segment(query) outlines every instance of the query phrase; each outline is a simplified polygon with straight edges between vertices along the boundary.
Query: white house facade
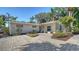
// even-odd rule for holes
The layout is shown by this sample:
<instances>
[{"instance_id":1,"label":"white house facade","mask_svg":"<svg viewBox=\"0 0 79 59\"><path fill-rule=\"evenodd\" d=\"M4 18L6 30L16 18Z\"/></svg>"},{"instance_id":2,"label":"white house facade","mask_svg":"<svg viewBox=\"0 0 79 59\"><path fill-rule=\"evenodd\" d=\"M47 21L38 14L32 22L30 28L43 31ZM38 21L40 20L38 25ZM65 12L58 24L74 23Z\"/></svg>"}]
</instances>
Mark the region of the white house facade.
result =
<instances>
[{"instance_id":1,"label":"white house facade","mask_svg":"<svg viewBox=\"0 0 79 59\"><path fill-rule=\"evenodd\" d=\"M11 35L12 33L12 35L17 33L22 34L20 33L25 33L34 32L32 31L40 32L44 33L45 31L45 33L49 31L49 32L53 32L61 30L62 32L64 29L63 25L60 24L56 21L50 21L52 22L40 23L42 24L33 23L19 22L11 22L9 25L9 31Z\"/></svg>"}]
</instances>

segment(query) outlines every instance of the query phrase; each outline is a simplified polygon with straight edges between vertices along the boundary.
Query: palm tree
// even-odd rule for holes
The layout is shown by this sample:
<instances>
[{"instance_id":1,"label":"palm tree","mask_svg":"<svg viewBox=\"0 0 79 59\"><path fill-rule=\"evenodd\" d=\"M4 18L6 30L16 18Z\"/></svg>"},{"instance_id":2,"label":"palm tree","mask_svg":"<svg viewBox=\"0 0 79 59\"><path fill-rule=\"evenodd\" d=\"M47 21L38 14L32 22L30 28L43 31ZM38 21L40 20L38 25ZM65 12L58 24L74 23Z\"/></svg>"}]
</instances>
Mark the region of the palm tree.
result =
<instances>
[{"instance_id":1,"label":"palm tree","mask_svg":"<svg viewBox=\"0 0 79 59\"><path fill-rule=\"evenodd\" d=\"M54 11L52 7L51 9L51 14L50 12L51 20L54 20Z\"/></svg>"},{"instance_id":2,"label":"palm tree","mask_svg":"<svg viewBox=\"0 0 79 59\"><path fill-rule=\"evenodd\" d=\"M6 21L8 25L8 29L11 29L9 27L10 23L16 21L17 17L12 16L8 13L5 14L7 14L6 17ZM10 32L9 33L10 35Z\"/></svg>"},{"instance_id":3,"label":"palm tree","mask_svg":"<svg viewBox=\"0 0 79 59\"><path fill-rule=\"evenodd\" d=\"M73 17L77 19L78 21L79 19L79 8L75 7L73 9Z\"/></svg>"},{"instance_id":4,"label":"palm tree","mask_svg":"<svg viewBox=\"0 0 79 59\"><path fill-rule=\"evenodd\" d=\"M30 19L30 23L36 23L34 21L35 17L33 15Z\"/></svg>"},{"instance_id":5,"label":"palm tree","mask_svg":"<svg viewBox=\"0 0 79 59\"><path fill-rule=\"evenodd\" d=\"M9 26L10 22L12 22L16 21L17 17L12 16L8 13L5 14L7 14L6 17L6 22L7 20Z\"/></svg>"},{"instance_id":6,"label":"palm tree","mask_svg":"<svg viewBox=\"0 0 79 59\"><path fill-rule=\"evenodd\" d=\"M53 17L50 17L54 20L59 19L61 17L67 16L67 13L66 8L60 7L53 7L55 8L51 8L51 16Z\"/></svg>"},{"instance_id":7,"label":"palm tree","mask_svg":"<svg viewBox=\"0 0 79 59\"><path fill-rule=\"evenodd\" d=\"M76 19L73 24L73 29L74 31L78 31L79 33L79 8L75 7L73 9L73 17Z\"/></svg>"},{"instance_id":8,"label":"palm tree","mask_svg":"<svg viewBox=\"0 0 79 59\"><path fill-rule=\"evenodd\" d=\"M73 7L68 7L68 15L71 16L73 15Z\"/></svg>"}]
</instances>

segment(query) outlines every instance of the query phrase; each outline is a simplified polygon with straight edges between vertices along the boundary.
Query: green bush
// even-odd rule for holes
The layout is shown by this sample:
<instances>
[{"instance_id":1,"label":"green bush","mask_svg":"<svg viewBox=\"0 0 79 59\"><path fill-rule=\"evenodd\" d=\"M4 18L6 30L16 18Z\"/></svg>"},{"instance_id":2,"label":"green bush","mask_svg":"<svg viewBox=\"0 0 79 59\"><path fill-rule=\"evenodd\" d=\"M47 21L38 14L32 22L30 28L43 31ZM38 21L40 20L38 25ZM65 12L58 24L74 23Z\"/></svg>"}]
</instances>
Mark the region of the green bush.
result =
<instances>
[{"instance_id":1,"label":"green bush","mask_svg":"<svg viewBox=\"0 0 79 59\"><path fill-rule=\"evenodd\" d=\"M3 31L5 34L9 34L9 30L6 26L5 28L4 26Z\"/></svg>"},{"instance_id":2,"label":"green bush","mask_svg":"<svg viewBox=\"0 0 79 59\"><path fill-rule=\"evenodd\" d=\"M72 33L75 34L79 34L79 28L75 28L77 29L73 29Z\"/></svg>"}]
</instances>

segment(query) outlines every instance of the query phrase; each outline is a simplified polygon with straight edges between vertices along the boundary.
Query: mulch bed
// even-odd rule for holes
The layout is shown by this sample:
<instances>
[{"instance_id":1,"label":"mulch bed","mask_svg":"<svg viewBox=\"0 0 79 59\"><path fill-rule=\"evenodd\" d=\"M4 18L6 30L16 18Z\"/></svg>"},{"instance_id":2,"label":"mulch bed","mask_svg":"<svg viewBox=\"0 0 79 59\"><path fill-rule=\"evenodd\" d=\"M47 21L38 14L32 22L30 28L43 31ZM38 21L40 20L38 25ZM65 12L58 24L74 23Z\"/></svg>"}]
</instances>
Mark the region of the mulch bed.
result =
<instances>
[{"instance_id":1,"label":"mulch bed","mask_svg":"<svg viewBox=\"0 0 79 59\"><path fill-rule=\"evenodd\" d=\"M79 32L71 32L75 35L78 35L79 33Z\"/></svg>"},{"instance_id":2,"label":"mulch bed","mask_svg":"<svg viewBox=\"0 0 79 59\"><path fill-rule=\"evenodd\" d=\"M61 36L59 37L55 35L52 36L52 38L59 40L66 41L70 39L73 35L74 34L68 34L65 36Z\"/></svg>"},{"instance_id":3,"label":"mulch bed","mask_svg":"<svg viewBox=\"0 0 79 59\"><path fill-rule=\"evenodd\" d=\"M35 37L39 35L37 34L26 34L31 37Z\"/></svg>"},{"instance_id":4,"label":"mulch bed","mask_svg":"<svg viewBox=\"0 0 79 59\"><path fill-rule=\"evenodd\" d=\"M60 38L53 37L53 38L59 40L66 41L72 37L73 36L69 36Z\"/></svg>"}]
</instances>

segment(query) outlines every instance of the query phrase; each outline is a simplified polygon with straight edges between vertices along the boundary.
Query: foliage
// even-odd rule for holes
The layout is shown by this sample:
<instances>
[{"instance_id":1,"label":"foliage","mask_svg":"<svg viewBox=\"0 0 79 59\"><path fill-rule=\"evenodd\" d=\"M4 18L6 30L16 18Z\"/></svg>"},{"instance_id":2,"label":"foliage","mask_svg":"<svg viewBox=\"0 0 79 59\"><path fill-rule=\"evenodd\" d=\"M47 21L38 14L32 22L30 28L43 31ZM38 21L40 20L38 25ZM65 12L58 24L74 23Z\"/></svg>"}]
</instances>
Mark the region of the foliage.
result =
<instances>
[{"instance_id":1,"label":"foliage","mask_svg":"<svg viewBox=\"0 0 79 59\"><path fill-rule=\"evenodd\" d=\"M50 21L50 14L48 13L40 13L36 15L35 16L35 20L39 23L43 23L49 21Z\"/></svg>"},{"instance_id":2,"label":"foliage","mask_svg":"<svg viewBox=\"0 0 79 59\"><path fill-rule=\"evenodd\" d=\"M31 33L26 34L31 37L35 37L38 36L38 33L34 32L29 32Z\"/></svg>"},{"instance_id":3,"label":"foliage","mask_svg":"<svg viewBox=\"0 0 79 59\"><path fill-rule=\"evenodd\" d=\"M66 9L61 7L62 8L58 7L53 7L55 8L51 8L51 14L53 17L63 17L67 15L67 13ZM59 19L60 18L58 18L58 19Z\"/></svg>"},{"instance_id":4,"label":"foliage","mask_svg":"<svg viewBox=\"0 0 79 59\"><path fill-rule=\"evenodd\" d=\"M79 34L79 28L74 28L72 33L75 34Z\"/></svg>"},{"instance_id":5,"label":"foliage","mask_svg":"<svg viewBox=\"0 0 79 59\"><path fill-rule=\"evenodd\" d=\"M65 15L66 17L67 13L66 9L61 7L62 8L58 7L55 7L54 9L56 14L60 14L59 15L64 17Z\"/></svg>"},{"instance_id":6,"label":"foliage","mask_svg":"<svg viewBox=\"0 0 79 59\"><path fill-rule=\"evenodd\" d=\"M16 21L17 17L11 16L10 15L8 12L7 15L0 15L0 27L2 27L2 28L4 32L4 33L9 34L9 30L6 26L7 23L9 26L9 22L14 21Z\"/></svg>"},{"instance_id":7,"label":"foliage","mask_svg":"<svg viewBox=\"0 0 79 59\"><path fill-rule=\"evenodd\" d=\"M3 16L2 18L0 15L0 26L3 26L4 24Z\"/></svg>"},{"instance_id":8,"label":"foliage","mask_svg":"<svg viewBox=\"0 0 79 59\"><path fill-rule=\"evenodd\" d=\"M8 15L5 15L6 21L16 21L17 17L13 16L12 17L9 13L5 13Z\"/></svg>"},{"instance_id":9,"label":"foliage","mask_svg":"<svg viewBox=\"0 0 79 59\"><path fill-rule=\"evenodd\" d=\"M79 19L79 8L75 7L73 7L73 17L77 19L78 21Z\"/></svg>"},{"instance_id":10,"label":"foliage","mask_svg":"<svg viewBox=\"0 0 79 59\"><path fill-rule=\"evenodd\" d=\"M4 27L3 30L4 33L9 34L9 29L6 27Z\"/></svg>"},{"instance_id":11,"label":"foliage","mask_svg":"<svg viewBox=\"0 0 79 59\"><path fill-rule=\"evenodd\" d=\"M79 32L79 8L75 7L73 7L73 17L76 19L73 23L73 31L75 32Z\"/></svg>"},{"instance_id":12,"label":"foliage","mask_svg":"<svg viewBox=\"0 0 79 59\"><path fill-rule=\"evenodd\" d=\"M72 27L73 32L78 32L79 34L79 20L75 20L73 23L73 29Z\"/></svg>"},{"instance_id":13,"label":"foliage","mask_svg":"<svg viewBox=\"0 0 79 59\"><path fill-rule=\"evenodd\" d=\"M67 13L66 8L62 8L61 6L61 8L57 7L53 8L51 8L51 12L46 13L42 13L36 14L36 15L31 17L30 20L31 24L33 21L34 20L35 20L39 23L49 22L50 21L54 20L54 18L59 19L59 17L63 17L67 15Z\"/></svg>"},{"instance_id":14,"label":"foliage","mask_svg":"<svg viewBox=\"0 0 79 59\"><path fill-rule=\"evenodd\" d=\"M34 19L36 18L33 16L30 18L30 23L35 23Z\"/></svg>"},{"instance_id":15,"label":"foliage","mask_svg":"<svg viewBox=\"0 0 79 59\"><path fill-rule=\"evenodd\" d=\"M64 17L63 17L59 19L60 23L62 23L67 29L68 31L68 28L70 32L72 28L71 27L71 23L73 23L74 19L74 18L70 16L66 16Z\"/></svg>"},{"instance_id":16,"label":"foliage","mask_svg":"<svg viewBox=\"0 0 79 59\"><path fill-rule=\"evenodd\" d=\"M10 17L8 21L16 21L17 17L11 16Z\"/></svg>"}]
</instances>

